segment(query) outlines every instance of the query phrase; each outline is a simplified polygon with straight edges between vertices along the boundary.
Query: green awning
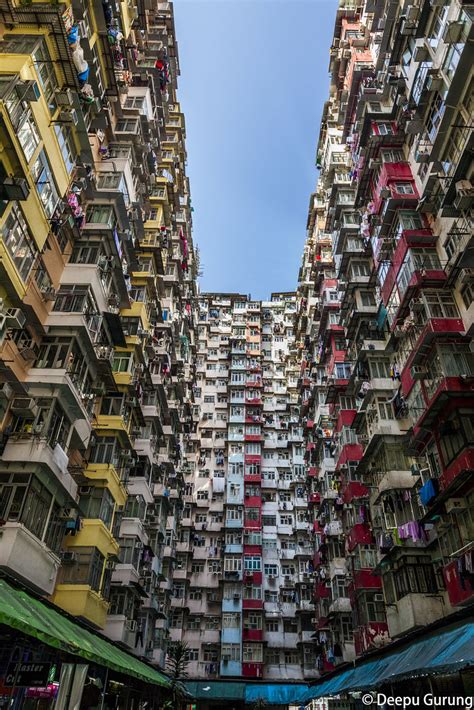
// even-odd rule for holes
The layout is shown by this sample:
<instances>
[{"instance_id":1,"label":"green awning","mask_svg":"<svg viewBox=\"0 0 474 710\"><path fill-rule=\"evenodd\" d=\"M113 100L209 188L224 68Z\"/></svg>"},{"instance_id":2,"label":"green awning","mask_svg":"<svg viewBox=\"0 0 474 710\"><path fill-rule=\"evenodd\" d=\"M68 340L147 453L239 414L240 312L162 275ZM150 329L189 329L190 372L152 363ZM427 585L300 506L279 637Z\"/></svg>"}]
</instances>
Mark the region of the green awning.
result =
<instances>
[{"instance_id":1,"label":"green awning","mask_svg":"<svg viewBox=\"0 0 474 710\"><path fill-rule=\"evenodd\" d=\"M11 586L4 580L0 579L0 622L37 639L48 645L123 674L137 678L148 683L169 687L171 681L158 671L118 648L104 638L89 631L49 606L26 593Z\"/></svg>"}]
</instances>

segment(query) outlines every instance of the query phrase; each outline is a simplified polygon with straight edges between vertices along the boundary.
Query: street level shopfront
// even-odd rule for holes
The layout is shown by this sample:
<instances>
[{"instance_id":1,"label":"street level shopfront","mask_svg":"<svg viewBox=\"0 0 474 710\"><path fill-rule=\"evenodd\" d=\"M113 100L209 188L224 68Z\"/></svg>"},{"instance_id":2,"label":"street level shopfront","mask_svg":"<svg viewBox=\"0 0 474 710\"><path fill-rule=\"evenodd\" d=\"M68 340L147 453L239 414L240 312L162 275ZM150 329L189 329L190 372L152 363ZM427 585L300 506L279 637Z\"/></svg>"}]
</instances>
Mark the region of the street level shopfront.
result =
<instances>
[{"instance_id":1,"label":"street level shopfront","mask_svg":"<svg viewBox=\"0 0 474 710\"><path fill-rule=\"evenodd\" d=\"M0 579L0 708L31 710L88 710L93 708L103 710L138 710L145 707L149 710L156 710L170 694L170 682L168 678L146 663L127 653L106 639L50 605Z\"/></svg>"}]
</instances>

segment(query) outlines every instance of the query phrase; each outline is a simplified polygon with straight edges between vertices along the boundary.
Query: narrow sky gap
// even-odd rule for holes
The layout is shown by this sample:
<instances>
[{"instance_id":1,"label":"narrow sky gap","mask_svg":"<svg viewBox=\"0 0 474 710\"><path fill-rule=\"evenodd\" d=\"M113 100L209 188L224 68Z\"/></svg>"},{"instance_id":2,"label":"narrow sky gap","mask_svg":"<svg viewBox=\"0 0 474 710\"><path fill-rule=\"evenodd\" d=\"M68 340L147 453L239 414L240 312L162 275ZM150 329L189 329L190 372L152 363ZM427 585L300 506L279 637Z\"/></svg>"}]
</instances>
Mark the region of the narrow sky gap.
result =
<instances>
[{"instance_id":1,"label":"narrow sky gap","mask_svg":"<svg viewBox=\"0 0 474 710\"><path fill-rule=\"evenodd\" d=\"M328 62L336 5L335 1L296 0L297 12L277 0L177 0L174 4L181 72L179 91L182 108L186 116L188 164L194 210L194 238L200 249L204 275L200 283L203 291L240 291L262 300L276 290L294 290L304 241L308 198L315 185L315 150L322 107L328 91Z\"/></svg>"}]
</instances>

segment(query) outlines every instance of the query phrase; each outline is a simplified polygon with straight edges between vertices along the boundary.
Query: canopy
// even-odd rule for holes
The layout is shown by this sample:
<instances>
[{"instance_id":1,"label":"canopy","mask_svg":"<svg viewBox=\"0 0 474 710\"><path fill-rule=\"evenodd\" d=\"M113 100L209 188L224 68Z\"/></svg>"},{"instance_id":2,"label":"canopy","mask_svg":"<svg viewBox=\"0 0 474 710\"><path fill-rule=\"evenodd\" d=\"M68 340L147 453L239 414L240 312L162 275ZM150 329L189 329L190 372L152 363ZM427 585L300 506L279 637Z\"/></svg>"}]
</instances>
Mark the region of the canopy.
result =
<instances>
[{"instance_id":1,"label":"canopy","mask_svg":"<svg viewBox=\"0 0 474 710\"><path fill-rule=\"evenodd\" d=\"M189 694L196 700L245 700L246 685L244 682L224 681L204 681L186 681L184 685Z\"/></svg>"},{"instance_id":2,"label":"canopy","mask_svg":"<svg viewBox=\"0 0 474 710\"><path fill-rule=\"evenodd\" d=\"M11 586L4 580L0 580L0 622L37 639L50 646L80 657L88 661L152 684L170 687L170 680L165 676L133 656L118 648L101 636L86 629L48 605L22 591Z\"/></svg>"},{"instance_id":3,"label":"canopy","mask_svg":"<svg viewBox=\"0 0 474 710\"><path fill-rule=\"evenodd\" d=\"M376 659L362 663L312 687L306 699L311 699L353 690L371 689L383 683L401 681L406 678L423 674L454 673L466 667L474 665L474 622L464 622L448 629L435 632L411 642L402 649L386 653Z\"/></svg>"}]
</instances>

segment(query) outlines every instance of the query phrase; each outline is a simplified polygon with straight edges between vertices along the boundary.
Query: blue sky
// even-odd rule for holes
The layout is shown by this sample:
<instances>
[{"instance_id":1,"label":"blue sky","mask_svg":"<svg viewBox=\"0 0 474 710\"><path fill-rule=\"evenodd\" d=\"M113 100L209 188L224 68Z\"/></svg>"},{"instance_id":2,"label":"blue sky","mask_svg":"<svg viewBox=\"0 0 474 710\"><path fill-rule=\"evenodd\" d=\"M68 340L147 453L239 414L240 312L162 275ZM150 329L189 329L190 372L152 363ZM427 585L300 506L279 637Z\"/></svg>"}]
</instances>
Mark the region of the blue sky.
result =
<instances>
[{"instance_id":1,"label":"blue sky","mask_svg":"<svg viewBox=\"0 0 474 710\"><path fill-rule=\"evenodd\" d=\"M328 74L329 52L338 0L175 0L174 5L180 62L179 97L186 120L188 165L193 205L194 242L199 246L204 274L201 284L201 291L235 291L252 294L255 299L267 299L272 291L295 290L304 241L309 198L316 181L315 153L322 107L328 95L329 81Z\"/></svg>"}]
</instances>

